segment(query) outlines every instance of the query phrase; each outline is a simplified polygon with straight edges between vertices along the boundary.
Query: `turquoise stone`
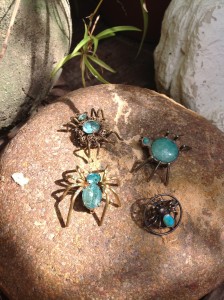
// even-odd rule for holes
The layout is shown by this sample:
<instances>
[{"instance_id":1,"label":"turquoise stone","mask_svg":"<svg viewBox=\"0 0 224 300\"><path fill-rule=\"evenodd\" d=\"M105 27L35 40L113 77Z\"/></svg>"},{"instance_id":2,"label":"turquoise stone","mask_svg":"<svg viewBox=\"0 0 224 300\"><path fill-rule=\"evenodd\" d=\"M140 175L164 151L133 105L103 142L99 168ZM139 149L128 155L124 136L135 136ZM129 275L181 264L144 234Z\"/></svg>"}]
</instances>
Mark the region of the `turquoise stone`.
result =
<instances>
[{"instance_id":1,"label":"turquoise stone","mask_svg":"<svg viewBox=\"0 0 224 300\"><path fill-rule=\"evenodd\" d=\"M87 113L82 113L84 114L81 114L78 116L78 120L81 121L85 120L87 117Z\"/></svg>"},{"instance_id":2,"label":"turquoise stone","mask_svg":"<svg viewBox=\"0 0 224 300\"><path fill-rule=\"evenodd\" d=\"M179 154L179 150L175 142L169 139L170 138L162 137L164 138L159 138L154 141L153 142L151 148L152 154L154 159L163 163L170 163L177 159L177 158Z\"/></svg>"},{"instance_id":3,"label":"turquoise stone","mask_svg":"<svg viewBox=\"0 0 224 300\"><path fill-rule=\"evenodd\" d=\"M167 215L164 215L163 219L163 223L168 227L174 227L175 223L175 221L173 217L169 214L165 214Z\"/></svg>"},{"instance_id":4,"label":"turquoise stone","mask_svg":"<svg viewBox=\"0 0 224 300\"><path fill-rule=\"evenodd\" d=\"M143 145L148 146L150 146L151 142L149 138L145 137L143 137L142 141Z\"/></svg>"},{"instance_id":5,"label":"turquoise stone","mask_svg":"<svg viewBox=\"0 0 224 300\"><path fill-rule=\"evenodd\" d=\"M90 120L86 121L83 125L83 131L88 134L90 134L98 132L100 128L100 123L96 121L92 120Z\"/></svg>"},{"instance_id":6,"label":"turquoise stone","mask_svg":"<svg viewBox=\"0 0 224 300\"><path fill-rule=\"evenodd\" d=\"M96 184L100 182L101 180L101 176L97 173L89 173L86 178L87 182L90 184L94 183Z\"/></svg>"},{"instance_id":7,"label":"turquoise stone","mask_svg":"<svg viewBox=\"0 0 224 300\"><path fill-rule=\"evenodd\" d=\"M96 208L100 203L102 199L102 194L101 190L97 184L93 183L87 186L87 187L83 189L82 194L82 198L84 206L91 210L92 209Z\"/></svg>"}]
</instances>

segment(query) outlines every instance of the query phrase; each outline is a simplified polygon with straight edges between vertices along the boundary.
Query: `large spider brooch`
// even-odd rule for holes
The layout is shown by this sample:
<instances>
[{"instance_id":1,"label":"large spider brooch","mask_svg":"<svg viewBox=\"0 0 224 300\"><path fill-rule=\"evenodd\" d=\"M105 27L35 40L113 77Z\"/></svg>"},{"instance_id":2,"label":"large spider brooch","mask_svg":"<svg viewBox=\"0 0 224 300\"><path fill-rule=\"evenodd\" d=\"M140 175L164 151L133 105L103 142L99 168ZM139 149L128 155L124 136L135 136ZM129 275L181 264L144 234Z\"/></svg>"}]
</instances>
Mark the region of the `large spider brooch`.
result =
<instances>
[{"instance_id":1,"label":"large spider brooch","mask_svg":"<svg viewBox=\"0 0 224 300\"><path fill-rule=\"evenodd\" d=\"M74 135L75 140L80 148L74 151L84 150L89 159L91 155L90 150L97 147L97 157L99 154L100 148L106 143L114 143L108 140L108 139L111 134L115 134L118 139L123 140L116 131L108 130L104 122L105 121L104 114L102 109L98 109L97 112L93 107L89 116L87 112L80 114L77 113L74 117L71 117L71 121L67 124L67 127L72 127L72 131Z\"/></svg>"},{"instance_id":2,"label":"large spider brooch","mask_svg":"<svg viewBox=\"0 0 224 300\"><path fill-rule=\"evenodd\" d=\"M83 170L77 167L75 172L78 177L74 175L67 175L65 179L66 183L68 184L67 187L62 195L61 200L65 198L68 193L72 194L71 201L66 223L66 227L70 225L72 211L77 197L82 191L82 200L85 207L90 210L91 213L95 213L95 208L101 205L101 203L104 196L105 204L100 221L99 222L99 226L101 226L103 222L107 209L109 204L112 203L110 199L109 194L113 194L116 201L115 205L120 208L121 204L119 197L112 187L113 186L118 186L119 182L117 178L113 177L107 177L107 168L101 171L89 173L85 175ZM102 173L102 176L99 174Z\"/></svg>"},{"instance_id":3,"label":"large spider brooch","mask_svg":"<svg viewBox=\"0 0 224 300\"><path fill-rule=\"evenodd\" d=\"M148 203L146 205L144 213L144 221L145 229L149 232L153 234L161 236L166 235L174 231L179 225L182 218L182 208L180 202L173 196L166 194L159 194L149 199Z\"/></svg>"},{"instance_id":4,"label":"large spider brooch","mask_svg":"<svg viewBox=\"0 0 224 300\"><path fill-rule=\"evenodd\" d=\"M142 146L147 148L149 152L149 156L146 160L142 161L137 161L135 162L131 171L132 172L138 171L140 169L146 164L151 162L155 164L155 168L150 175L148 181L150 181L160 166L166 167L167 170L164 184L167 185L169 182L170 164L177 160L180 152L185 150L189 150L192 148L184 144L178 148L176 141L180 136L175 134L172 140L168 137L170 133L168 130L165 135L162 137L157 138L153 140L147 137L142 137L140 141Z\"/></svg>"}]
</instances>

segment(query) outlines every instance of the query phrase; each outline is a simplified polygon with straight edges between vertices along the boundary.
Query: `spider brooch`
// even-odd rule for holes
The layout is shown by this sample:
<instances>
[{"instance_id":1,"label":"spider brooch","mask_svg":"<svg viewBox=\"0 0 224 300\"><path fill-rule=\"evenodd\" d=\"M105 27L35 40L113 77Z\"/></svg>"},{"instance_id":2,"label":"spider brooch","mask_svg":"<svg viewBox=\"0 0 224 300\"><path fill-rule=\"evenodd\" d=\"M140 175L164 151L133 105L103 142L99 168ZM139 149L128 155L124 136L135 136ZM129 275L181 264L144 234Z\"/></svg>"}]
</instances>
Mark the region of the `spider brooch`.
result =
<instances>
[{"instance_id":1,"label":"spider brooch","mask_svg":"<svg viewBox=\"0 0 224 300\"><path fill-rule=\"evenodd\" d=\"M178 157L180 152L185 150L189 150L192 148L191 147L184 145L180 146L179 148L175 141L181 136L177 135L175 135L172 140L168 137L170 133L168 130L165 135L165 136L157 138L153 140L146 137L141 138L141 142L142 146L148 148L149 153L149 157L146 160L142 161L136 161L131 171L132 172L138 171L140 169L146 164L151 162L155 163L155 167L150 176L148 180L149 181L151 180L157 170L160 166L166 167L167 170L164 185L168 185L169 182L170 164L177 160Z\"/></svg>"},{"instance_id":2,"label":"spider brooch","mask_svg":"<svg viewBox=\"0 0 224 300\"><path fill-rule=\"evenodd\" d=\"M182 208L180 202L174 197L170 195L166 194L159 194L149 199L148 203L146 205L144 213L144 221L145 229L149 232L153 234L161 236L166 235L174 231L179 225L181 221L182 217Z\"/></svg>"},{"instance_id":3,"label":"spider brooch","mask_svg":"<svg viewBox=\"0 0 224 300\"><path fill-rule=\"evenodd\" d=\"M109 193L113 194L116 201L115 205L120 208L121 204L119 197L112 187L113 186L118 186L119 184L118 179L113 177L107 177L107 167L103 171L88 173L85 177L84 171L77 167L75 171L79 177L72 175L67 175L65 179L66 183L68 184L67 187L62 195L61 200L65 198L68 193L72 193L71 201L66 223L66 227L70 225L72 211L77 197L82 191L82 200L85 207L90 210L91 213L95 213L94 209L100 205L104 195L105 202L106 202L103 210L101 218L99 222L99 226L101 226L103 222L108 206L111 202L109 197ZM102 173L102 176L99 174Z\"/></svg>"},{"instance_id":4,"label":"spider brooch","mask_svg":"<svg viewBox=\"0 0 224 300\"><path fill-rule=\"evenodd\" d=\"M100 149L105 143L114 143L108 140L108 139L111 134L115 134L118 139L123 140L116 131L108 130L103 122L105 121L104 114L102 108L96 111L93 107L89 116L87 112L80 114L76 114L67 125L67 127L72 127L72 131L74 134L75 140L77 140L77 144L81 148L76 150L76 152L83 149L88 158L90 158L90 152L92 148L97 148L97 157L98 157Z\"/></svg>"}]
</instances>

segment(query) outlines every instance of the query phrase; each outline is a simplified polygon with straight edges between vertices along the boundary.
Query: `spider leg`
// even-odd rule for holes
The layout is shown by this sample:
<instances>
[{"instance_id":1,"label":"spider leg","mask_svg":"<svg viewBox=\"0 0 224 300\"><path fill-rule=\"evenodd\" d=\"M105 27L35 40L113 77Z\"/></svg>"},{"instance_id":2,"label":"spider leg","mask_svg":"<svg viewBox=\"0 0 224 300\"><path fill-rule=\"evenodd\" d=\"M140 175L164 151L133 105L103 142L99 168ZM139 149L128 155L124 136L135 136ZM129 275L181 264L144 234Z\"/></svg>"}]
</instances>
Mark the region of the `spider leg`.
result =
<instances>
[{"instance_id":1,"label":"spider leg","mask_svg":"<svg viewBox=\"0 0 224 300\"><path fill-rule=\"evenodd\" d=\"M152 178L157 170L161 163L161 162L160 160L150 175L148 181L149 182Z\"/></svg>"},{"instance_id":2,"label":"spider leg","mask_svg":"<svg viewBox=\"0 0 224 300\"><path fill-rule=\"evenodd\" d=\"M119 140L123 141L123 140L116 131L110 131L107 135L108 138L111 134L115 134Z\"/></svg>"},{"instance_id":3,"label":"spider leg","mask_svg":"<svg viewBox=\"0 0 224 300\"><path fill-rule=\"evenodd\" d=\"M75 185L71 185L67 187L63 193L61 197L61 202L69 192L69 191L75 187L77 186Z\"/></svg>"},{"instance_id":4,"label":"spider leg","mask_svg":"<svg viewBox=\"0 0 224 300\"><path fill-rule=\"evenodd\" d=\"M106 204L105 204L103 212L101 218L99 225L100 227L102 225L106 212L108 208L109 204L110 203L109 198L107 194L108 193L105 193L106 197Z\"/></svg>"},{"instance_id":5,"label":"spider leg","mask_svg":"<svg viewBox=\"0 0 224 300\"><path fill-rule=\"evenodd\" d=\"M96 111L93 107L91 110L91 117L94 117L95 114L95 117L98 117L98 110L96 113Z\"/></svg>"},{"instance_id":6,"label":"spider leg","mask_svg":"<svg viewBox=\"0 0 224 300\"><path fill-rule=\"evenodd\" d=\"M88 138L87 140L87 146L84 150L85 153L88 158L90 158L90 143Z\"/></svg>"},{"instance_id":7,"label":"spider leg","mask_svg":"<svg viewBox=\"0 0 224 300\"><path fill-rule=\"evenodd\" d=\"M98 118L101 112L102 121L103 120L105 120L104 113L102 109L98 109L97 112L97 116Z\"/></svg>"},{"instance_id":8,"label":"spider leg","mask_svg":"<svg viewBox=\"0 0 224 300\"><path fill-rule=\"evenodd\" d=\"M77 128L77 125L79 124L74 124L73 122L69 122L66 124L66 128L68 132L69 130L69 126L76 128Z\"/></svg>"},{"instance_id":9,"label":"spider leg","mask_svg":"<svg viewBox=\"0 0 224 300\"><path fill-rule=\"evenodd\" d=\"M106 188L112 192L116 200L116 203L118 207L121 207L121 203L120 199L118 195L113 188L107 185L106 184Z\"/></svg>"},{"instance_id":10,"label":"spider leg","mask_svg":"<svg viewBox=\"0 0 224 300\"><path fill-rule=\"evenodd\" d=\"M137 171L142 168L145 164L149 163L152 158L153 157L150 157L145 160L144 161L138 160L135 162L130 172L132 173Z\"/></svg>"},{"instance_id":11,"label":"spider leg","mask_svg":"<svg viewBox=\"0 0 224 300\"><path fill-rule=\"evenodd\" d=\"M77 165L76 170L83 181L85 181L85 178L84 171L78 166Z\"/></svg>"},{"instance_id":12,"label":"spider leg","mask_svg":"<svg viewBox=\"0 0 224 300\"><path fill-rule=\"evenodd\" d=\"M83 188L81 185L79 188L72 197L69 210L67 218L66 225L64 226L68 227L70 223L71 219L71 216L75 201L80 192L81 192Z\"/></svg>"},{"instance_id":13,"label":"spider leg","mask_svg":"<svg viewBox=\"0 0 224 300\"><path fill-rule=\"evenodd\" d=\"M168 163L167 166L167 168L165 180L165 186L167 186L169 182L170 166L170 163Z\"/></svg>"},{"instance_id":14,"label":"spider leg","mask_svg":"<svg viewBox=\"0 0 224 300\"><path fill-rule=\"evenodd\" d=\"M97 151L96 158L98 158L100 150L101 145L100 144L99 142L96 142L97 146Z\"/></svg>"}]
</instances>

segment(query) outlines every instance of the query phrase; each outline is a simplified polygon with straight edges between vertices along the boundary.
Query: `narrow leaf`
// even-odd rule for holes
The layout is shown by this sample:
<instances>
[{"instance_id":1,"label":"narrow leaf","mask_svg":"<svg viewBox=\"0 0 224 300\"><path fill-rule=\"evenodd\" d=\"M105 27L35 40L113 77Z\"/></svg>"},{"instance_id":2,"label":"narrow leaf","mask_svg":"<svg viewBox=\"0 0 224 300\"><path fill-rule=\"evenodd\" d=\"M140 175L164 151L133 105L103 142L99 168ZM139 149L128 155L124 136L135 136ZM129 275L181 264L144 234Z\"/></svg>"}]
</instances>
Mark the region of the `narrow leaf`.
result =
<instances>
[{"instance_id":1,"label":"narrow leaf","mask_svg":"<svg viewBox=\"0 0 224 300\"><path fill-rule=\"evenodd\" d=\"M142 31L136 27L132 26L115 26L117 27L112 27L105 30L104 30L95 36L96 38L100 40L101 39L107 38L115 35L116 32L123 31Z\"/></svg>"},{"instance_id":2,"label":"narrow leaf","mask_svg":"<svg viewBox=\"0 0 224 300\"><path fill-rule=\"evenodd\" d=\"M55 67L52 71L51 73L51 77L54 77L55 75L62 66L68 61L74 57L77 56L81 55L81 52L76 52L76 53L72 55L72 53L66 56L57 63Z\"/></svg>"},{"instance_id":3,"label":"narrow leaf","mask_svg":"<svg viewBox=\"0 0 224 300\"><path fill-rule=\"evenodd\" d=\"M115 73L117 72L104 62L95 56L89 55L88 54L88 58L92 60L92 61L100 66L105 69L113 73Z\"/></svg>"},{"instance_id":4,"label":"narrow leaf","mask_svg":"<svg viewBox=\"0 0 224 300\"><path fill-rule=\"evenodd\" d=\"M90 38L92 37L88 36L84 38L77 44L77 45L74 49L71 54L73 55L74 54L77 52L86 44L92 39Z\"/></svg>"},{"instance_id":5,"label":"narrow leaf","mask_svg":"<svg viewBox=\"0 0 224 300\"><path fill-rule=\"evenodd\" d=\"M95 55L98 47L98 44L99 40L93 36L92 36L94 48L93 51L93 55Z\"/></svg>"},{"instance_id":6,"label":"narrow leaf","mask_svg":"<svg viewBox=\"0 0 224 300\"><path fill-rule=\"evenodd\" d=\"M85 60L85 64L86 66L94 77L98 79L96 80L98 80L103 83L110 83L104 79L95 68L91 65L86 57L83 59Z\"/></svg>"},{"instance_id":7,"label":"narrow leaf","mask_svg":"<svg viewBox=\"0 0 224 300\"><path fill-rule=\"evenodd\" d=\"M140 0L141 7L142 11L143 23L143 32L141 40L138 51L136 57L138 56L141 50L147 33L148 27L148 12L146 7L146 3L145 0Z\"/></svg>"}]
</instances>

